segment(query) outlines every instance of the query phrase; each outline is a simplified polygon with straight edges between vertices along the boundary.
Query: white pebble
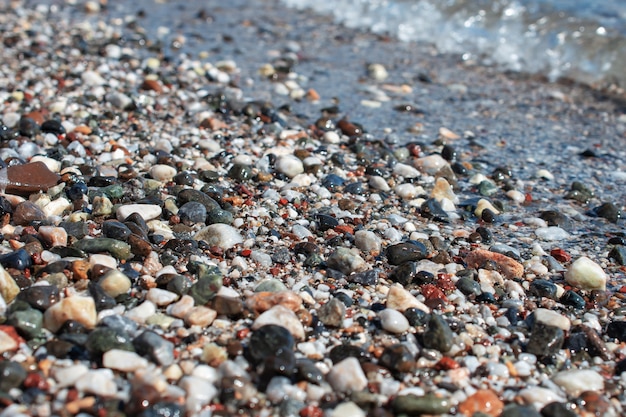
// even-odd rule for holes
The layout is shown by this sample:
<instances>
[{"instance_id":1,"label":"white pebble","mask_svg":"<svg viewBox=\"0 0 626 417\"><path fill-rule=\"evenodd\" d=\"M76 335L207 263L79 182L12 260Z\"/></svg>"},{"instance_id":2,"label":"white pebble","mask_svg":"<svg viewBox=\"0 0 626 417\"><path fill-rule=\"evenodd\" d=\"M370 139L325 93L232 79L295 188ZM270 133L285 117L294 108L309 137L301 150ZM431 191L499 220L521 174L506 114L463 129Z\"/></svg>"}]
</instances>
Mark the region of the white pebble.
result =
<instances>
[{"instance_id":1,"label":"white pebble","mask_svg":"<svg viewBox=\"0 0 626 417\"><path fill-rule=\"evenodd\" d=\"M565 273L565 280L571 285L584 290L595 290L593 289L605 290L606 286L607 276L602 267L585 256L579 258L571 264Z\"/></svg>"},{"instance_id":2,"label":"white pebble","mask_svg":"<svg viewBox=\"0 0 626 417\"><path fill-rule=\"evenodd\" d=\"M146 300L148 300L160 307L169 305L178 299L178 295L176 293L155 287L149 289L146 295Z\"/></svg>"},{"instance_id":3,"label":"white pebble","mask_svg":"<svg viewBox=\"0 0 626 417\"><path fill-rule=\"evenodd\" d=\"M304 167L303 163L300 159L293 155L285 155L278 157L275 163L275 169L279 172L284 174L290 178L292 178L297 175L304 172Z\"/></svg>"},{"instance_id":4,"label":"white pebble","mask_svg":"<svg viewBox=\"0 0 626 417\"><path fill-rule=\"evenodd\" d=\"M76 381L75 386L77 390L87 393L89 393L105 397L113 397L117 392L117 386L114 380L114 373L109 369L97 369L93 370L90 370Z\"/></svg>"},{"instance_id":5,"label":"white pebble","mask_svg":"<svg viewBox=\"0 0 626 417\"><path fill-rule=\"evenodd\" d=\"M390 190L390 188L388 184L384 178L380 176L371 176L369 179L368 183L373 189L381 191L386 192Z\"/></svg>"},{"instance_id":6,"label":"white pebble","mask_svg":"<svg viewBox=\"0 0 626 417\"><path fill-rule=\"evenodd\" d=\"M218 391L214 384L202 378L193 376L184 376L178 384L186 393L186 406L187 410L190 414L195 415L206 405L212 401L218 393Z\"/></svg>"},{"instance_id":7,"label":"white pebble","mask_svg":"<svg viewBox=\"0 0 626 417\"><path fill-rule=\"evenodd\" d=\"M141 304L127 312L125 316L139 323L145 323L145 321L156 313L156 308L155 304L150 301L145 301Z\"/></svg>"},{"instance_id":8,"label":"white pebble","mask_svg":"<svg viewBox=\"0 0 626 417\"><path fill-rule=\"evenodd\" d=\"M353 357L350 357L338 363L333 366L327 375L326 378L335 391L343 393L357 392L363 390L367 385L368 381L357 358Z\"/></svg>"},{"instance_id":9,"label":"white pebble","mask_svg":"<svg viewBox=\"0 0 626 417\"><path fill-rule=\"evenodd\" d=\"M366 230L360 230L355 233L355 243L356 247L365 252L380 251L381 245L381 240L374 232Z\"/></svg>"},{"instance_id":10,"label":"white pebble","mask_svg":"<svg viewBox=\"0 0 626 417\"><path fill-rule=\"evenodd\" d=\"M403 333L409 329L410 325L407 318L403 314L396 310L390 308L386 308L378 313L381 323L382 328L390 333L399 334Z\"/></svg>"},{"instance_id":11,"label":"white pebble","mask_svg":"<svg viewBox=\"0 0 626 417\"><path fill-rule=\"evenodd\" d=\"M569 331L571 324L570 319L560 314L555 311L543 308L539 308L534 311L535 322L541 323L552 326L557 327L565 331Z\"/></svg>"},{"instance_id":12,"label":"white pebble","mask_svg":"<svg viewBox=\"0 0 626 417\"><path fill-rule=\"evenodd\" d=\"M394 167L393 169L393 173L398 176L400 176L406 178L416 178L420 176L421 175L419 171L415 168L409 165L401 163L397 163Z\"/></svg>"},{"instance_id":13,"label":"white pebble","mask_svg":"<svg viewBox=\"0 0 626 417\"><path fill-rule=\"evenodd\" d=\"M415 167L422 172L432 175L435 174L444 167L448 165L448 163L441 155L437 154L433 154L425 157L419 158L415 161Z\"/></svg>"},{"instance_id":14,"label":"white pebble","mask_svg":"<svg viewBox=\"0 0 626 417\"><path fill-rule=\"evenodd\" d=\"M542 409L546 405L553 402L565 402L565 400L562 396L555 392L547 388L535 387L527 388L519 392L519 398L521 398L525 404L532 405L537 409Z\"/></svg>"},{"instance_id":15,"label":"white pebble","mask_svg":"<svg viewBox=\"0 0 626 417\"><path fill-rule=\"evenodd\" d=\"M407 199L412 199L418 196L418 188L412 184L406 183L404 184L400 184L394 187L394 191L400 198Z\"/></svg>"},{"instance_id":16,"label":"white pebble","mask_svg":"<svg viewBox=\"0 0 626 417\"><path fill-rule=\"evenodd\" d=\"M570 397L578 397L583 391L591 391L602 392L604 389L604 377L594 370L574 369L560 372L551 379L564 390Z\"/></svg>"},{"instance_id":17,"label":"white pebble","mask_svg":"<svg viewBox=\"0 0 626 417\"><path fill-rule=\"evenodd\" d=\"M140 369L147 368L149 361L134 352L118 349L113 349L104 353L102 357L103 367L124 372L133 372Z\"/></svg>"},{"instance_id":18,"label":"white pebble","mask_svg":"<svg viewBox=\"0 0 626 417\"><path fill-rule=\"evenodd\" d=\"M157 218L161 215L162 211L161 207L157 205L149 204L130 204L126 205L123 205L117 208L116 212L116 216L119 221L123 221L129 216L134 213L138 214L146 221L151 220Z\"/></svg>"},{"instance_id":19,"label":"white pebble","mask_svg":"<svg viewBox=\"0 0 626 417\"><path fill-rule=\"evenodd\" d=\"M343 417L347 416L354 417L365 417L366 413L358 405L351 401L347 402L344 402L340 404L331 412L330 417Z\"/></svg>"},{"instance_id":20,"label":"white pebble","mask_svg":"<svg viewBox=\"0 0 626 417\"><path fill-rule=\"evenodd\" d=\"M536 236L541 239L547 241L558 241L566 239L570 236L568 232L561 228L556 226L552 226L548 227L541 227L535 230Z\"/></svg>"},{"instance_id":21,"label":"white pebble","mask_svg":"<svg viewBox=\"0 0 626 417\"><path fill-rule=\"evenodd\" d=\"M267 324L275 324L284 327L297 339L304 339L304 334L305 336L303 325L293 311L281 305L276 305L263 313L257 317L253 324L252 329L255 330Z\"/></svg>"},{"instance_id":22,"label":"white pebble","mask_svg":"<svg viewBox=\"0 0 626 417\"><path fill-rule=\"evenodd\" d=\"M200 241L201 240L206 241L211 246L216 246L221 248L227 250L243 242L243 238L237 229L229 225L223 224L212 224L197 232L193 239Z\"/></svg>"},{"instance_id":23,"label":"white pebble","mask_svg":"<svg viewBox=\"0 0 626 417\"><path fill-rule=\"evenodd\" d=\"M176 168L168 165L161 164L157 164L152 166L149 171L149 172L153 179L164 182L171 181L177 172Z\"/></svg>"}]
</instances>

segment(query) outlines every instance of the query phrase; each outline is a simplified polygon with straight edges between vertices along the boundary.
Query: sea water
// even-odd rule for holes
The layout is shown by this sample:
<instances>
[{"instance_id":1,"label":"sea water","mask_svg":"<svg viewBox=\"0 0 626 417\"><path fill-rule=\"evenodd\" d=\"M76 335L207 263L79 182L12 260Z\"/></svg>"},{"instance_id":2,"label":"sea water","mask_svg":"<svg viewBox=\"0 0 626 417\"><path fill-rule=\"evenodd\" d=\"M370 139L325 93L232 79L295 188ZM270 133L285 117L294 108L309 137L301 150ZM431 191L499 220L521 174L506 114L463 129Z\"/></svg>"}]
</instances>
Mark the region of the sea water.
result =
<instances>
[{"instance_id":1,"label":"sea water","mask_svg":"<svg viewBox=\"0 0 626 417\"><path fill-rule=\"evenodd\" d=\"M458 54L465 60L499 66L503 69L545 75L550 79L567 78L590 84L605 86L616 84L626 88L626 0L335 0L326 2L315 0L281 0L288 6L301 9L309 8L319 13L330 13L342 24L396 37L404 41L419 41L434 44L440 52Z\"/></svg>"}]
</instances>

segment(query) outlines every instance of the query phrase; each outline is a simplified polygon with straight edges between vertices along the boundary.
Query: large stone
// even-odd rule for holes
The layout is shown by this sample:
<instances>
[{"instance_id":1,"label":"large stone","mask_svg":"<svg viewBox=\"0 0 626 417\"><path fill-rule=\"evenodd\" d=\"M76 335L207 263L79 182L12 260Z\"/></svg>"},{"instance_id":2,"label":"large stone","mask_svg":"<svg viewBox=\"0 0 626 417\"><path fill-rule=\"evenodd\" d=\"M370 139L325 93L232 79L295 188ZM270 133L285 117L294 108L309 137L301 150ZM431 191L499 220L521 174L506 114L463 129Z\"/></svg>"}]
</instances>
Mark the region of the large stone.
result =
<instances>
[{"instance_id":1,"label":"large stone","mask_svg":"<svg viewBox=\"0 0 626 417\"><path fill-rule=\"evenodd\" d=\"M360 391L366 388L368 382L357 358L353 357L349 357L334 365L327 375L327 380L335 391L343 393L348 393Z\"/></svg>"},{"instance_id":2,"label":"large stone","mask_svg":"<svg viewBox=\"0 0 626 417\"><path fill-rule=\"evenodd\" d=\"M4 300L7 304L13 301L19 293L20 289L16 282L6 270L0 265L0 294Z\"/></svg>"},{"instance_id":3,"label":"large stone","mask_svg":"<svg viewBox=\"0 0 626 417\"><path fill-rule=\"evenodd\" d=\"M591 391L602 392L604 389L604 377L594 370L586 369L574 369L560 372L553 377L553 381L563 389L570 397L575 398L585 391Z\"/></svg>"},{"instance_id":4,"label":"large stone","mask_svg":"<svg viewBox=\"0 0 626 417\"><path fill-rule=\"evenodd\" d=\"M502 254L481 249L478 249L471 252L466 256L465 261L469 268L481 268L486 262L491 261L497 264L499 272L506 278L510 279L522 277L524 272L524 268L522 264L507 256Z\"/></svg>"},{"instance_id":5,"label":"large stone","mask_svg":"<svg viewBox=\"0 0 626 417\"><path fill-rule=\"evenodd\" d=\"M295 339L304 339L304 329L302 324L294 312L287 308L281 305L277 305L262 313L254 322L252 327L253 331L259 329L263 326L271 324L284 327L289 330Z\"/></svg>"},{"instance_id":6,"label":"large stone","mask_svg":"<svg viewBox=\"0 0 626 417\"><path fill-rule=\"evenodd\" d=\"M195 240L207 242L210 246L216 246L224 250L227 250L243 242L243 238L237 229L229 225L220 223L216 223L208 226L198 231L194 237Z\"/></svg>"}]
</instances>

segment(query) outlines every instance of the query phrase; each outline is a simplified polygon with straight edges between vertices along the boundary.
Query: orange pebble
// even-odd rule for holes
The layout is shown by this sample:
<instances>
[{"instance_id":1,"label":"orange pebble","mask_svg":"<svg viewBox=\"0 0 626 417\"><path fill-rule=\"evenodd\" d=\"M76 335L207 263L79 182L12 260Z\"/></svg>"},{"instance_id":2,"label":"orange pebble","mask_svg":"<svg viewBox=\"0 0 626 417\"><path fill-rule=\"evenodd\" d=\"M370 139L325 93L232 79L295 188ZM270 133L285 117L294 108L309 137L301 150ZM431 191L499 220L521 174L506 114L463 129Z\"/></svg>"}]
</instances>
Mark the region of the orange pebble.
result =
<instances>
[{"instance_id":1,"label":"orange pebble","mask_svg":"<svg viewBox=\"0 0 626 417\"><path fill-rule=\"evenodd\" d=\"M482 389L473 394L460 404L458 408L459 412L466 416L472 416L474 413L479 412L485 413L491 416L496 417L502 413L504 407L504 403L499 398L497 394L491 390L487 389Z\"/></svg>"}]
</instances>

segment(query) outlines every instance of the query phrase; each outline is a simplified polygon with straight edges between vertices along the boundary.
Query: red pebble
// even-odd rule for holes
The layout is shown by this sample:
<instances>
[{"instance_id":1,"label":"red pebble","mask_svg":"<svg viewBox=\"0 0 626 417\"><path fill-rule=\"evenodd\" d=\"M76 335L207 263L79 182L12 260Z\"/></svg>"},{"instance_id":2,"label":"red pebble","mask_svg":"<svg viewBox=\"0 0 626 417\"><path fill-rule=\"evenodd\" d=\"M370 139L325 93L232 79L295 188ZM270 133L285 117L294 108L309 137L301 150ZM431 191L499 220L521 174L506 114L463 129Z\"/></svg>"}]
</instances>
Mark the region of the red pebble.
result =
<instances>
[{"instance_id":1,"label":"red pebble","mask_svg":"<svg viewBox=\"0 0 626 417\"><path fill-rule=\"evenodd\" d=\"M435 299L439 299L443 300L447 302L447 299L445 295L442 290L435 285L431 284L426 284L422 286L421 287L421 291L424 296L426 300Z\"/></svg>"},{"instance_id":2,"label":"red pebble","mask_svg":"<svg viewBox=\"0 0 626 417\"><path fill-rule=\"evenodd\" d=\"M301 417L321 417L325 414L324 413L321 408L314 406L310 405L300 410L299 415Z\"/></svg>"},{"instance_id":3,"label":"red pebble","mask_svg":"<svg viewBox=\"0 0 626 417\"><path fill-rule=\"evenodd\" d=\"M36 388L45 391L49 389L49 385L44 377L40 373L36 372L30 372L26 377L23 383L24 388Z\"/></svg>"},{"instance_id":4,"label":"red pebble","mask_svg":"<svg viewBox=\"0 0 626 417\"><path fill-rule=\"evenodd\" d=\"M554 257L557 261L562 262L569 262L571 259L571 255L566 252L565 250L559 248L555 248L550 251L550 255Z\"/></svg>"},{"instance_id":5,"label":"red pebble","mask_svg":"<svg viewBox=\"0 0 626 417\"><path fill-rule=\"evenodd\" d=\"M449 357L444 357L435 365L435 369L440 370L447 370L456 369L460 367L460 366L456 361Z\"/></svg>"},{"instance_id":6,"label":"red pebble","mask_svg":"<svg viewBox=\"0 0 626 417\"><path fill-rule=\"evenodd\" d=\"M240 252L240 254L241 256L248 257L250 256L252 251L249 249L245 249Z\"/></svg>"}]
</instances>

